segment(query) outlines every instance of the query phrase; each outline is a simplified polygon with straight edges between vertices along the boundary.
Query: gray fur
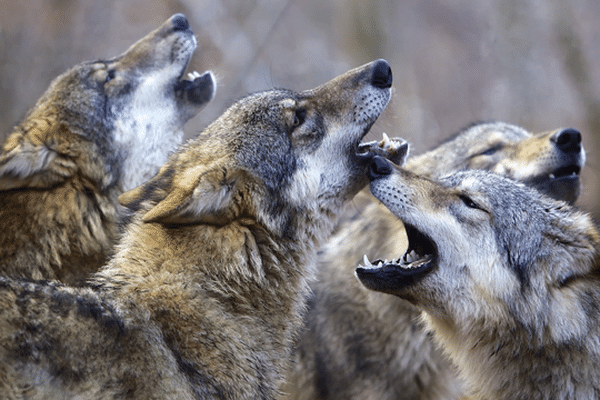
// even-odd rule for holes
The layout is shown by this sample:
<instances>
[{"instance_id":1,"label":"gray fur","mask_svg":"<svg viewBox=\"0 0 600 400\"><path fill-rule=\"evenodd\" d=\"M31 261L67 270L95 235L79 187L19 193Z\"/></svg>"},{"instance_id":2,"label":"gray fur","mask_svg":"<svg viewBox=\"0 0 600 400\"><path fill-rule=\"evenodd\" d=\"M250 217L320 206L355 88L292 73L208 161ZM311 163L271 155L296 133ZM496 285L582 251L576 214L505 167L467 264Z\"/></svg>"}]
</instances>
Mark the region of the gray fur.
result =
<instances>
[{"instance_id":1,"label":"gray fur","mask_svg":"<svg viewBox=\"0 0 600 400\"><path fill-rule=\"evenodd\" d=\"M388 154L395 159L408 151L406 142L385 140L371 152L358 154L359 143L386 105L391 93L391 70L387 61L379 60L350 71L313 90L299 93L277 90L261 92L239 100L193 140L178 148L150 181L119 196L120 203L136 211L111 261L89 280L89 289L0 278L0 370L8 377L0 382L0 398L59 398L220 399L275 399L303 315L309 280L314 278L316 251L329 234L342 207L367 183L366 168L373 154ZM352 111L357 107L370 108L357 119ZM379 106L366 107L374 98L379 100ZM278 189L271 174L283 181Z\"/></svg>"},{"instance_id":2,"label":"gray fur","mask_svg":"<svg viewBox=\"0 0 600 400\"><path fill-rule=\"evenodd\" d=\"M391 169L372 178L371 190L404 224L426 236L433 245L424 246L417 236L409 233L409 248L419 248L419 256L431 260L416 269L407 269L404 259L369 263L359 267L356 272L361 282L370 289L389 293L409 301L424 311L423 319L437 341L459 369L467 384L469 399L567 399L598 398L600 394L600 374L597 367L600 356L600 234L589 216L560 201L553 200L522 184L485 171L465 171L435 182L396 168ZM420 253L424 248L431 252L429 259Z\"/></svg>"},{"instance_id":3,"label":"gray fur","mask_svg":"<svg viewBox=\"0 0 600 400\"><path fill-rule=\"evenodd\" d=\"M216 83L211 72L190 74L190 80L181 78L196 47L196 40L184 15L176 14L155 30L134 44L122 55L112 59L80 63L57 77L32 109L6 140L0 158L0 229L4 232L0 237L0 273L17 277L37 279L56 279L70 283L80 282L106 262L120 233L127 213L117 202L118 195L140 184L155 174L168 156L182 142L184 124L215 96Z\"/></svg>"},{"instance_id":4,"label":"gray fur","mask_svg":"<svg viewBox=\"0 0 600 400\"><path fill-rule=\"evenodd\" d=\"M353 276L352 271L366 253L369 258L396 258L406 250L406 233L402 223L366 191L362 191L353 199L352 204L343 215L334 235L321 250L319 257L318 279L311 285L314 293L294 356L295 362L288 376L286 390L290 399L424 399L459 399L464 392L454 368L440 351L420 321L418 309L401 299L366 290ZM471 125L426 153L409 157L404 167L412 171L436 179L455 171L485 169L522 181L555 197L573 202L578 196L580 184L578 173L586 161L579 133L571 129L559 129L534 135L521 127L502 122L486 122Z\"/></svg>"}]
</instances>

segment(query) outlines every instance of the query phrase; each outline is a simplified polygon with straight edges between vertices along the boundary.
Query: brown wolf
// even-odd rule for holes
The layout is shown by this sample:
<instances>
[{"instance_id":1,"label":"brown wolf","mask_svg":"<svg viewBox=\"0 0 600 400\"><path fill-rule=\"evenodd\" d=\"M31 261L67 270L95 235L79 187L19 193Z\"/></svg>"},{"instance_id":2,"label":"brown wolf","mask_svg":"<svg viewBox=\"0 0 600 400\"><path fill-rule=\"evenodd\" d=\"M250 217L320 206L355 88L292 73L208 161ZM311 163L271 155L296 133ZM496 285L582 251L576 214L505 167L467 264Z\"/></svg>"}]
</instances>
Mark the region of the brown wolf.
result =
<instances>
[{"instance_id":1,"label":"brown wolf","mask_svg":"<svg viewBox=\"0 0 600 400\"><path fill-rule=\"evenodd\" d=\"M353 277L352 270L366 254L370 257L394 258L406 248L406 233L400 221L367 192L363 191L356 197L336 232L323 248L319 257L318 280L312 285L314 293L294 357L295 365L290 374L286 390L293 399L450 399L460 397L462 390L454 370L446 360L419 321L420 310L404 301L367 290ZM562 129L534 135L519 127L501 122L487 122L470 126L431 151L408 159L405 168L432 178L438 178L454 171L470 169L486 169L519 180L559 199L575 201L579 192L579 173L585 161L580 133L573 129Z\"/></svg>"},{"instance_id":2,"label":"brown wolf","mask_svg":"<svg viewBox=\"0 0 600 400\"><path fill-rule=\"evenodd\" d=\"M196 40L185 16L177 13L157 29L133 45L122 55L113 59L88 62L75 66L55 79L34 107L6 140L0 159L0 250L0 273L32 279L56 279L71 283L86 277L105 263L119 234L124 212L116 200L119 194L138 185L153 176L183 138L183 125L213 98L216 86L212 73L190 73L191 80L181 78L196 46Z\"/></svg>"},{"instance_id":3,"label":"brown wolf","mask_svg":"<svg viewBox=\"0 0 600 400\"><path fill-rule=\"evenodd\" d=\"M310 278L314 276L316 251L331 230L340 208L368 182L366 168L374 152L399 156L406 152L406 144L398 140L358 150L360 141L390 100L392 73L386 60L378 60L342 75L317 88L299 93L285 90L273 90L253 94L238 101L200 135L173 154L153 179L119 197L123 204L136 210L113 259L92 278L89 287L76 289L52 283L33 283L0 278L0 371L6 371L0 398L20 391L31 397L55 396L85 398L224 398L241 399L274 398L290 353L293 338L300 325Z\"/></svg>"},{"instance_id":4,"label":"brown wolf","mask_svg":"<svg viewBox=\"0 0 600 400\"><path fill-rule=\"evenodd\" d=\"M471 399L591 399L600 397L600 248L600 234L589 216L524 185L495 174L481 171L465 171L442 179L439 183L400 169L377 157L371 167L371 192L406 225L408 249L404 255L397 254L392 261L366 262L356 270L356 275L367 288L397 296L424 310L423 319L435 338L457 366L468 385Z\"/></svg>"}]
</instances>

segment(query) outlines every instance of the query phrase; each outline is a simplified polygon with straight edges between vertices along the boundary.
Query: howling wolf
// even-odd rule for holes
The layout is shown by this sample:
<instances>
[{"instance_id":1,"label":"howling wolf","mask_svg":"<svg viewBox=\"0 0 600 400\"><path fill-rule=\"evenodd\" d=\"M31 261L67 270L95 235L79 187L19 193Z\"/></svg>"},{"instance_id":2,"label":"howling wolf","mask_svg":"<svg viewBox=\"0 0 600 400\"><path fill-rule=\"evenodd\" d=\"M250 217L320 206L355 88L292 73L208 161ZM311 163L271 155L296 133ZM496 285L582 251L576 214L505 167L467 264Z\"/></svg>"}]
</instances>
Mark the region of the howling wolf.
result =
<instances>
[{"instance_id":1,"label":"howling wolf","mask_svg":"<svg viewBox=\"0 0 600 400\"><path fill-rule=\"evenodd\" d=\"M294 366L290 372L286 390L292 399L420 399L424 400L460 398L462 391L454 369L448 363L419 321L419 310L403 300L366 290L354 277L352 271L364 256L393 258L406 248L406 234L402 223L365 190L356 196L334 235L323 248L319 256L318 280L312 286L314 293L296 351ZM522 182L556 198L574 202L579 192L579 173L586 160L579 131L568 128L533 134L520 127L502 122L486 122L469 126L429 152L408 158L405 168L431 178L437 178L455 171L470 169L486 169Z\"/></svg>"},{"instance_id":2,"label":"howling wolf","mask_svg":"<svg viewBox=\"0 0 600 400\"><path fill-rule=\"evenodd\" d=\"M86 277L106 262L118 237L125 211L117 202L118 194L137 186L154 175L182 140L184 124L213 98L217 86L212 73L190 73L190 80L181 78L196 47L196 40L185 16L177 13L157 29L133 45L119 57L79 64L57 77L37 103L7 139L0 155L0 246L0 273L19 277L37 279L54 279L74 283Z\"/></svg>"},{"instance_id":3,"label":"howling wolf","mask_svg":"<svg viewBox=\"0 0 600 400\"><path fill-rule=\"evenodd\" d=\"M74 288L54 283L40 283L0 278L0 369L7 378L0 381L0 397L123 398L163 399L167 398L270 399L276 396L294 338L302 321L309 280L314 277L316 252L333 227L340 208L368 183L367 168L374 153L401 159L408 149L405 142L398 140L358 145L389 101L392 81L391 69L386 60L378 60L348 72L310 91L271 90L253 94L235 103L197 137L172 154L156 176L144 184L120 196L120 202L135 211L113 259L90 280L89 287Z\"/></svg>"},{"instance_id":4,"label":"howling wolf","mask_svg":"<svg viewBox=\"0 0 600 400\"><path fill-rule=\"evenodd\" d=\"M423 319L437 341L458 367L469 388L471 399L591 399L600 397L600 241L600 234L589 216L526 186L498 175L480 171L460 172L436 182L398 168L380 158L375 158L370 169L371 193L405 223L409 247L403 255L397 254L392 261L377 260L372 263L366 258L363 265L356 269L357 278L369 289L397 296L424 310Z\"/></svg>"}]
</instances>

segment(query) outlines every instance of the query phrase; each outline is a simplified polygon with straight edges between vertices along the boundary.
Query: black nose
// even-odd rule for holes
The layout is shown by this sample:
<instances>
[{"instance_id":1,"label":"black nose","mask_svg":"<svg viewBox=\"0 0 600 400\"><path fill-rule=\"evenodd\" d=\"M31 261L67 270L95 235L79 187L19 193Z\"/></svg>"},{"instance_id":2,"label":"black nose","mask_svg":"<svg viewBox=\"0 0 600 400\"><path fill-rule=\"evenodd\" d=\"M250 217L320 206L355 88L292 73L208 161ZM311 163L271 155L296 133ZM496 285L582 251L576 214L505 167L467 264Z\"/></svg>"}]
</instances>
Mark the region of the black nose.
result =
<instances>
[{"instance_id":1,"label":"black nose","mask_svg":"<svg viewBox=\"0 0 600 400\"><path fill-rule=\"evenodd\" d=\"M373 68L371 80L371 84L376 87L384 89L391 87L392 83L392 71L390 65L385 59L381 59L377 60Z\"/></svg>"},{"instance_id":2,"label":"black nose","mask_svg":"<svg viewBox=\"0 0 600 400\"><path fill-rule=\"evenodd\" d=\"M184 14L175 14L171 19L172 24L175 31L182 31L190 29L190 26L188 21Z\"/></svg>"},{"instance_id":3,"label":"black nose","mask_svg":"<svg viewBox=\"0 0 600 400\"><path fill-rule=\"evenodd\" d=\"M581 136L580 132L571 128L560 131L551 137L551 140L555 143L559 150L565 153L579 153L581 150Z\"/></svg>"},{"instance_id":4,"label":"black nose","mask_svg":"<svg viewBox=\"0 0 600 400\"><path fill-rule=\"evenodd\" d=\"M372 160L369 167L368 174L369 179L372 180L391 174L393 170L392 164L387 160L379 156L375 156Z\"/></svg>"}]
</instances>

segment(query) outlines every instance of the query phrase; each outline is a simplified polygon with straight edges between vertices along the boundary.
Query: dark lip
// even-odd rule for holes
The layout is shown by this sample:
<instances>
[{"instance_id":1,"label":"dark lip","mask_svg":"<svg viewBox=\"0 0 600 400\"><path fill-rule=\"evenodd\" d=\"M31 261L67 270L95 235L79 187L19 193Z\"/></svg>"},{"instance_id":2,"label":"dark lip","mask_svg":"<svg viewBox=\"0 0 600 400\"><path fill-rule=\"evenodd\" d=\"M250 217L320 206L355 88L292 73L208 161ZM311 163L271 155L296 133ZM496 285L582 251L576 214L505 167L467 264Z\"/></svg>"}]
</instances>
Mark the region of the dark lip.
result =
<instances>
[{"instance_id":1,"label":"dark lip","mask_svg":"<svg viewBox=\"0 0 600 400\"><path fill-rule=\"evenodd\" d=\"M561 180L565 179L569 180L578 179L581 171L581 167L577 165L571 165L559 168L551 172L552 178L549 173L548 178L550 180Z\"/></svg>"},{"instance_id":2,"label":"dark lip","mask_svg":"<svg viewBox=\"0 0 600 400\"><path fill-rule=\"evenodd\" d=\"M581 166L577 164L570 164L565 166L564 166L542 174L536 175L524 181L531 185L542 184L564 181L569 182L579 180L581 171Z\"/></svg>"},{"instance_id":3,"label":"dark lip","mask_svg":"<svg viewBox=\"0 0 600 400\"><path fill-rule=\"evenodd\" d=\"M399 274L405 276L413 276L418 275L429 272L433 267L436 263L435 264L435 259L432 258L429 262L420 267L411 269L402 268L398 263L390 262L384 262L384 260L378 259L373 262L373 264L378 264L376 263L382 262L383 264L381 268L393 268Z\"/></svg>"},{"instance_id":4,"label":"dark lip","mask_svg":"<svg viewBox=\"0 0 600 400\"><path fill-rule=\"evenodd\" d=\"M580 178L581 167L576 164L573 164L561 167L547 173L537 175L523 182L533 186L540 185L545 185L550 183L571 182L577 182Z\"/></svg>"},{"instance_id":5,"label":"dark lip","mask_svg":"<svg viewBox=\"0 0 600 400\"><path fill-rule=\"evenodd\" d=\"M191 60L194 53L197 48L197 45L189 54L186 61L182 67L180 72L178 76L174 78L171 84L172 87L175 92L179 92L184 91L189 89L193 86L198 86L200 83L200 81L196 79L192 80L185 78L187 69L188 69ZM200 76L204 76L208 71L205 71L200 74Z\"/></svg>"},{"instance_id":6,"label":"dark lip","mask_svg":"<svg viewBox=\"0 0 600 400\"><path fill-rule=\"evenodd\" d=\"M368 163L372 159L373 155L366 151L361 152L361 146L363 140L367 135L372 127L375 121L382 114L380 113L377 117L364 128L362 133L360 139L354 142L352 148L352 153L358 161L364 164Z\"/></svg>"},{"instance_id":7,"label":"dark lip","mask_svg":"<svg viewBox=\"0 0 600 400\"><path fill-rule=\"evenodd\" d=\"M528 185L553 198L566 201L572 204L576 201L579 196L581 188L580 176L579 173L581 169L578 165L570 165L570 166L558 168L551 173L546 173L542 175L538 175L529 179L523 181L524 184Z\"/></svg>"},{"instance_id":8,"label":"dark lip","mask_svg":"<svg viewBox=\"0 0 600 400\"><path fill-rule=\"evenodd\" d=\"M400 291L405 287L409 286L419 281L434 271L438 265L439 255L437 245L430 237L417 229L412 225L405 223L405 227L408 235L409 245L407 252L414 250L420 254L431 254L431 259L427 263L419 267L411 269L407 269L400 266L403 255L397 260L400 262L388 262L381 260L376 260L370 264L376 265L380 262L383 264L379 267L369 268L357 267L356 274L363 284L369 289L390 294L401 295Z\"/></svg>"}]
</instances>

